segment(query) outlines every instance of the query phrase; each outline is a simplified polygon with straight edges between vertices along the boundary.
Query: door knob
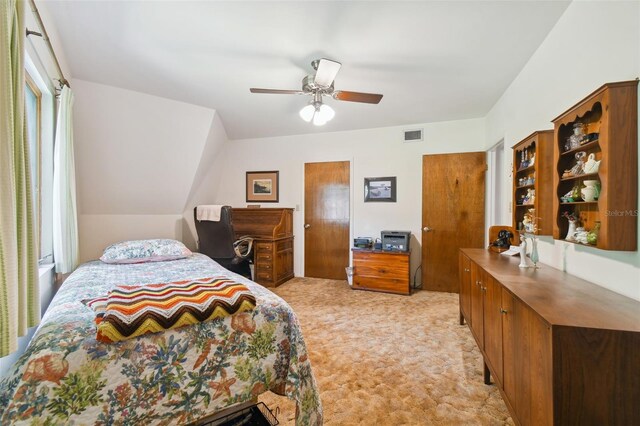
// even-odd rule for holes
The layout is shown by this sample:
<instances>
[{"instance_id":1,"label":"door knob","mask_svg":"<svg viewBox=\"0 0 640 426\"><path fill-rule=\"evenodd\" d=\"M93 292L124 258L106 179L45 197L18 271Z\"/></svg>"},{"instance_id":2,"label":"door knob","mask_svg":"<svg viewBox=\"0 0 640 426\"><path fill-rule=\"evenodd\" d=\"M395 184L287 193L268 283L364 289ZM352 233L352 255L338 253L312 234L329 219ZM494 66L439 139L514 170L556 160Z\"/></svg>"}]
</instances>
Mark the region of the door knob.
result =
<instances>
[{"instance_id":1,"label":"door knob","mask_svg":"<svg viewBox=\"0 0 640 426\"><path fill-rule=\"evenodd\" d=\"M305 224L304 227L306 229L310 228L312 226L309 224Z\"/></svg>"},{"instance_id":2,"label":"door knob","mask_svg":"<svg viewBox=\"0 0 640 426\"><path fill-rule=\"evenodd\" d=\"M432 231L432 228L431 228L427 226L426 225L423 229L424 232L428 232Z\"/></svg>"}]
</instances>

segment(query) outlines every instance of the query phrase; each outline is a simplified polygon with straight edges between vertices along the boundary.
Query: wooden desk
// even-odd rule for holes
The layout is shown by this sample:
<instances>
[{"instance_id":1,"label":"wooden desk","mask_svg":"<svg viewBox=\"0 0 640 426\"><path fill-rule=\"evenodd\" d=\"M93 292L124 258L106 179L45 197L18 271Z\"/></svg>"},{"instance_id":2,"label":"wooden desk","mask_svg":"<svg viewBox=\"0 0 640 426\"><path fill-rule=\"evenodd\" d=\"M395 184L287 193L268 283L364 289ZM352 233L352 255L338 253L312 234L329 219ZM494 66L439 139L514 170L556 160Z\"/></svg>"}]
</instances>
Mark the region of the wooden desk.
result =
<instances>
[{"instance_id":1,"label":"wooden desk","mask_svg":"<svg viewBox=\"0 0 640 426\"><path fill-rule=\"evenodd\" d=\"M410 294L410 273L409 266L410 252L389 251L353 248L353 288L357 289L387 292L408 295Z\"/></svg>"},{"instance_id":2,"label":"wooden desk","mask_svg":"<svg viewBox=\"0 0 640 426\"><path fill-rule=\"evenodd\" d=\"M257 209L239 208L233 208L233 227L237 237L248 235L254 237L254 281L267 287L275 287L294 277L293 214L293 208L261 208Z\"/></svg>"},{"instance_id":3,"label":"wooden desk","mask_svg":"<svg viewBox=\"0 0 640 426\"><path fill-rule=\"evenodd\" d=\"M465 319L483 355L485 366L485 384L493 377L516 423L523 425L569 425L588 424L640 425L640 303L549 266L537 270L518 268L519 257L508 257L481 249L462 249L460 253L460 300L461 324Z\"/></svg>"}]
</instances>

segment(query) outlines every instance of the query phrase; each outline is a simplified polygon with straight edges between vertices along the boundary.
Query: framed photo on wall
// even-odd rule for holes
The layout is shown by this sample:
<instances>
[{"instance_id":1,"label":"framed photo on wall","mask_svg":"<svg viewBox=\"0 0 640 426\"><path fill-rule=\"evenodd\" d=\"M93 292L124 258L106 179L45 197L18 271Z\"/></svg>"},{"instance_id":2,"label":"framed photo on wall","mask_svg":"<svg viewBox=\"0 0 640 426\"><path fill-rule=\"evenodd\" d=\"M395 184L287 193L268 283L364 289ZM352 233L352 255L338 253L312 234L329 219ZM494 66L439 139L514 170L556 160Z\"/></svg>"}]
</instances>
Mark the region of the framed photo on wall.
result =
<instances>
[{"instance_id":1,"label":"framed photo on wall","mask_svg":"<svg viewBox=\"0 0 640 426\"><path fill-rule=\"evenodd\" d=\"M396 177L378 177L374 178L364 178L364 202L396 202Z\"/></svg>"},{"instance_id":2,"label":"framed photo on wall","mask_svg":"<svg viewBox=\"0 0 640 426\"><path fill-rule=\"evenodd\" d=\"M246 174L246 202L260 202L264 203L269 202L279 202L279 171L248 171Z\"/></svg>"}]
</instances>

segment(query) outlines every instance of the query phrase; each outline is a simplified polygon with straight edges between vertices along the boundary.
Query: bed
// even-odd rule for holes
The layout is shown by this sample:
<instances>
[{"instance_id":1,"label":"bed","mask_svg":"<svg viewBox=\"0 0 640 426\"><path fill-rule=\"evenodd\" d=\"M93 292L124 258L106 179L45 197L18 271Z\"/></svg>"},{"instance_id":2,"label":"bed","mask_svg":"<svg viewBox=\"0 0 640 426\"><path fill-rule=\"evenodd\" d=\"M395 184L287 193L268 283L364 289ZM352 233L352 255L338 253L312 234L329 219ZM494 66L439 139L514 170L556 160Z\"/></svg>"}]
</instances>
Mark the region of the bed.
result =
<instances>
[{"instance_id":1,"label":"bed","mask_svg":"<svg viewBox=\"0 0 640 426\"><path fill-rule=\"evenodd\" d=\"M62 285L44 316L28 348L0 383L0 424L121 424L189 424L233 405L253 400L260 394L269 390L296 401L296 425L322 425L321 402L298 321L293 311L281 298L259 285L225 269L204 255L194 254L184 259L161 262L116 265L95 261L80 266ZM138 337L113 344L96 341L95 313L80 300L104 295L117 284L148 284L214 276L226 276L247 286L256 298L256 308L233 321L229 316L193 325Z\"/></svg>"}]
</instances>

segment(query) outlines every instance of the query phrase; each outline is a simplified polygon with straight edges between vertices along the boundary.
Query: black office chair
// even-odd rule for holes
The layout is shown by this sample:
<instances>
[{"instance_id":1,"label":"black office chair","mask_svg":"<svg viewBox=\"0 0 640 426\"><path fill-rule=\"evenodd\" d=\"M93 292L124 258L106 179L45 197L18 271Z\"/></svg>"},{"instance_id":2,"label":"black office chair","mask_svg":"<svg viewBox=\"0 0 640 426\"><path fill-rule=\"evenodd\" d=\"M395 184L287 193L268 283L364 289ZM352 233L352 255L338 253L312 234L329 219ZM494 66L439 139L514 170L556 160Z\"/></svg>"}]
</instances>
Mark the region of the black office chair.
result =
<instances>
[{"instance_id":1,"label":"black office chair","mask_svg":"<svg viewBox=\"0 0 640 426\"><path fill-rule=\"evenodd\" d=\"M197 218L197 206L194 210L194 215L195 225L198 236L198 251L213 259L226 269L251 279L251 273L250 262L252 251L253 238L247 236L236 239L235 233L233 229L232 214L232 209L229 205L221 207L220 220L216 222L207 220L199 221Z\"/></svg>"}]
</instances>

